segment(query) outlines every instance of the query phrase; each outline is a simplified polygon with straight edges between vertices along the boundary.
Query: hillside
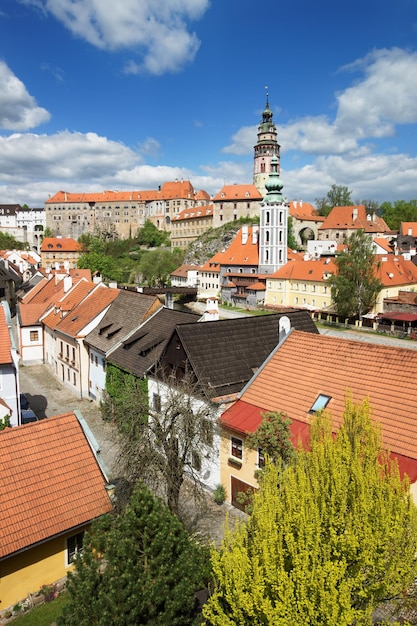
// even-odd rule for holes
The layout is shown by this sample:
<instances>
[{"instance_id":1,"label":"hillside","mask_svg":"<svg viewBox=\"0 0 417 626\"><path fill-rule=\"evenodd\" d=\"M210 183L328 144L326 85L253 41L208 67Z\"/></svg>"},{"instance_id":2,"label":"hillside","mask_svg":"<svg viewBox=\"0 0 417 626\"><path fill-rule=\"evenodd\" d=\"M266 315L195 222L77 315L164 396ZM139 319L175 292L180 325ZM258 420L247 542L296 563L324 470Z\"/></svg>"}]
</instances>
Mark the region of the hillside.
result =
<instances>
[{"instance_id":1,"label":"hillside","mask_svg":"<svg viewBox=\"0 0 417 626\"><path fill-rule=\"evenodd\" d=\"M190 245L185 255L184 262L188 264L202 265L216 253L227 248L238 232L243 224L247 224L260 223L256 218L249 219L246 218L227 223L217 228L213 228L205 232Z\"/></svg>"}]
</instances>

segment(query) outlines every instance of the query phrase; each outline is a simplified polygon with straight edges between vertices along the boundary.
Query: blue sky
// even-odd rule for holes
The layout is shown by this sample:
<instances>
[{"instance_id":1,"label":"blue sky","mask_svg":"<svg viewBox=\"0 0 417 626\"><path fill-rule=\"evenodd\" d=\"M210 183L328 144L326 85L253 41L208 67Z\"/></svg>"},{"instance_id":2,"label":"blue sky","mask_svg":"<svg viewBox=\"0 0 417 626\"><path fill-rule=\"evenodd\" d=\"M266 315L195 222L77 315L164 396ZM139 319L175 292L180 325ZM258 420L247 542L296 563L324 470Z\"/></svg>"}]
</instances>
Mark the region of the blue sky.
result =
<instances>
[{"instance_id":1,"label":"blue sky","mask_svg":"<svg viewBox=\"0 0 417 626\"><path fill-rule=\"evenodd\" d=\"M185 178L197 188L216 194L224 184L252 183L253 148L267 88L281 147L281 177L286 198L314 202L315 198L325 196L332 184L347 185L355 201L370 199L380 202L417 198L417 0L352 0L345 4L330 0L293 0L289 3L276 0L43 0L2 0L0 7L0 202L43 206L45 200L59 190L78 192L154 189L165 181Z\"/></svg>"}]
</instances>

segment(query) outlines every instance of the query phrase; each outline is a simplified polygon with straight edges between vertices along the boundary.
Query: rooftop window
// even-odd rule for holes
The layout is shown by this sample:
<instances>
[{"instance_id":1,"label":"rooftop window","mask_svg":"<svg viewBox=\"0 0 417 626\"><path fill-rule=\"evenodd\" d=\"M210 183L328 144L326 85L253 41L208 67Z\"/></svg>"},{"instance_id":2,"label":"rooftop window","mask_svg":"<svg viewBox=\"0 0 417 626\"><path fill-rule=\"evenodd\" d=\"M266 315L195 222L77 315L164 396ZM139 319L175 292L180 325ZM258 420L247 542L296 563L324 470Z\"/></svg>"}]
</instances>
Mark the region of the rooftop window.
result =
<instances>
[{"instance_id":1,"label":"rooftop window","mask_svg":"<svg viewBox=\"0 0 417 626\"><path fill-rule=\"evenodd\" d=\"M311 413L315 413L324 409L330 401L331 397L323 394L319 394L319 395L312 406L309 412Z\"/></svg>"}]
</instances>

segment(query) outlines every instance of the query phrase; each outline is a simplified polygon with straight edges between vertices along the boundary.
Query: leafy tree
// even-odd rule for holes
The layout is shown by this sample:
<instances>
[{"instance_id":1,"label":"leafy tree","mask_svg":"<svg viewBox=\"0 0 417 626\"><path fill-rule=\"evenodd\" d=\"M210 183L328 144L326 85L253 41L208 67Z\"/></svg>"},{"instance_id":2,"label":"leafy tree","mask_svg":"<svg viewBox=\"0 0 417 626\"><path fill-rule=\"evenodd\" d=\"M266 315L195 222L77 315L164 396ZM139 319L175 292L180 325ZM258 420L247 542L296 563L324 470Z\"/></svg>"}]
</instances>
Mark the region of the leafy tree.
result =
<instances>
[{"instance_id":1,"label":"leafy tree","mask_svg":"<svg viewBox=\"0 0 417 626\"><path fill-rule=\"evenodd\" d=\"M137 237L137 242L141 245L149 247L158 247L169 242L169 233L164 231L160 231L150 220L146 220L144 225L139 231Z\"/></svg>"},{"instance_id":2,"label":"leafy tree","mask_svg":"<svg viewBox=\"0 0 417 626\"><path fill-rule=\"evenodd\" d=\"M11 235L7 233L0 232L0 249L5 250L23 250L27 248L27 246L24 242L19 242L16 238Z\"/></svg>"},{"instance_id":3,"label":"leafy tree","mask_svg":"<svg viewBox=\"0 0 417 626\"><path fill-rule=\"evenodd\" d=\"M346 244L346 250L342 251L335 259L337 273L329 278L328 282L331 288L332 299L338 314L345 317L362 316L374 307L379 293L383 286L376 274L378 266L374 253L372 239L360 228L348 238Z\"/></svg>"},{"instance_id":4,"label":"leafy tree","mask_svg":"<svg viewBox=\"0 0 417 626\"><path fill-rule=\"evenodd\" d=\"M89 534L85 538L83 552L75 559L75 572L69 574L68 587L69 601L57 623L61 626L124 626L142 624L157 626L165 624L183 626L194 623L196 612L195 592L205 584L208 571L208 565L205 552L188 534L179 520L165 507L160 499L155 499L143 485L139 484L124 512L117 516L107 516L93 525Z\"/></svg>"},{"instance_id":5,"label":"leafy tree","mask_svg":"<svg viewBox=\"0 0 417 626\"><path fill-rule=\"evenodd\" d=\"M137 480L143 480L153 491L163 495L172 513L179 513L180 493L186 474L198 489L200 483L199 473L202 462L213 454L215 423L215 406L203 397L200 389L189 374L185 373L182 377L169 376L159 369L156 374L158 393L154 393L151 405L139 379L133 380L128 374L116 373L114 367L108 366L106 374L106 393L102 406L102 417L114 419L118 429L119 471L125 480L124 485L129 493L129 486L136 484ZM110 377L113 382L108 384Z\"/></svg>"},{"instance_id":6,"label":"leafy tree","mask_svg":"<svg viewBox=\"0 0 417 626\"><path fill-rule=\"evenodd\" d=\"M10 427L10 416L8 415L6 415L2 418L0 418L0 431L5 430L5 429Z\"/></svg>"},{"instance_id":7,"label":"leafy tree","mask_svg":"<svg viewBox=\"0 0 417 626\"><path fill-rule=\"evenodd\" d=\"M214 580L213 593L202 610L209 626L231 626L235 624L273 624L277 626L306 626L319 624L330 626L372 625L372 611L383 602L394 611L407 599L407 591L414 582L417 571L417 512L410 495L408 478L401 479L397 464L382 450L380 429L372 424L368 401L356 405L348 397L341 427L336 436L332 435L331 416L325 414L318 416L312 426L310 451L298 450L295 461L288 466L268 464L263 474L260 489L254 496L253 511L246 525L242 521L234 531L227 529L221 550L212 552Z\"/></svg>"},{"instance_id":8,"label":"leafy tree","mask_svg":"<svg viewBox=\"0 0 417 626\"><path fill-rule=\"evenodd\" d=\"M44 230L43 234L44 238L48 238L53 237L53 233L51 229L47 226Z\"/></svg>"},{"instance_id":9,"label":"leafy tree","mask_svg":"<svg viewBox=\"0 0 417 626\"><path fill-rule=\"evenodd\" d=\"M353 205L351 197L352 192L345 186L340 186L333 184L325 197L315 199L315 204L320 215L327 216L335 206L349 206Z\"/></svg>"},{"instance_id":10,"label":"leafy tree","mask_svg":"<svg viewBox=\"0 0 417 626\"><path fill-rule=\"evenodd\" d=\"M291 420L281 412L266 412L262 417L261 423L255 432L247 434L245 442L249 448L254 449L261 448L264 453L268 456L271 462L277 463L282 459L286 464L290 461L294 453L294 449L291 440L290 426Z\"/></svg>"},{"instance_id":11,"label":"leafy tree","mask_svg":"<svg viewBox=\"0 0 417 626\"><path fill-rule=\"evenodd\" d=\"M140 259L138 268L141 275L141 282L150 287L158 287L163 286L169 283L171 272L175 270L183 261L184 255L182 251L178 249L170 250L164 248L145 252Z\"/></svg>"},{"instance_id":12,"label":"leafy tree","mask_svg":"<svg viewBox=\"0 0 417 626\"><path fill-rule=\"evenodd\" d=\"M384 220L392 230L399 230L402 222L413 222L417 221L417 199L407 201L403 200L395 201L394 204L387 202L381 204L380 211Z\"/></svg>"},{"instance_id":13,"label":"leafy tree","mask_svg":"<svg viewBox=\"0 0 417 626\"><path fill-rule=\"evenodd\" d=\"M287 243L288 247L292 250L294 250L298 249L298 245L296 239L294 235L293 226L293 220L292 216L288 216L288 232Z\"/></svg>"},{"instance_id":14,"label":"leafy tree","mask_svg":"<svg viewBox=\"0 0 417 626\"><path fill-rule=\"evenodd\" d=\"M104 280L120 282L121 276L121 270L117 263L112 258L98 252L89 252L80 256L77 263L77 267L81 269L90 269L92 273L96 272L100 272Z\"/></svg>"}]
</instances>

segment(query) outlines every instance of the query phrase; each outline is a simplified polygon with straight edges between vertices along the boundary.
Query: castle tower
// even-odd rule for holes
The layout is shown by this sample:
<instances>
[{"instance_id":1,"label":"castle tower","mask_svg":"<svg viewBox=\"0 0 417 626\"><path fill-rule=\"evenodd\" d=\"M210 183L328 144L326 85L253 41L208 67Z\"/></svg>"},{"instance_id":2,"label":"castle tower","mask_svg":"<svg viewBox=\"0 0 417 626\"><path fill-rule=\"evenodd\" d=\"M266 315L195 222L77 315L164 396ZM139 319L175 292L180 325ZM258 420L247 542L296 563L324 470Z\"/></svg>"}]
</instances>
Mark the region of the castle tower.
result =
<instances>
[{"instance_id":1,"label":"castle tower","mask_svg":"<svg viewBox=\"0 0 417 626\"><path fill-rule=\"evenodd\" d=\"M282 194L283 185L279 177L279 161L277 156L273 155L271 159L271 171L265 184L267 192L260 206L260 233L259 256L259 274L271 274L287 263L288 204Z\"/></svg>"},{"instance_id":2,"label":"castle tower","mask_svg":"<svg viewBox=\"0 0 417 626\"><path fill-rule=\"evenodd\" d=\"M269 106L269 95L267 91L265 108L262 114L262 118L258 127L257 142L254 148L254 164L253 183L263 197L266 192L265 184L272 170L271 163L271 159L275 156L278 162L278 175L280 171L280 146L277 140L277 130L273 120L273 114Z\"/></svg>"}]
</instances>

